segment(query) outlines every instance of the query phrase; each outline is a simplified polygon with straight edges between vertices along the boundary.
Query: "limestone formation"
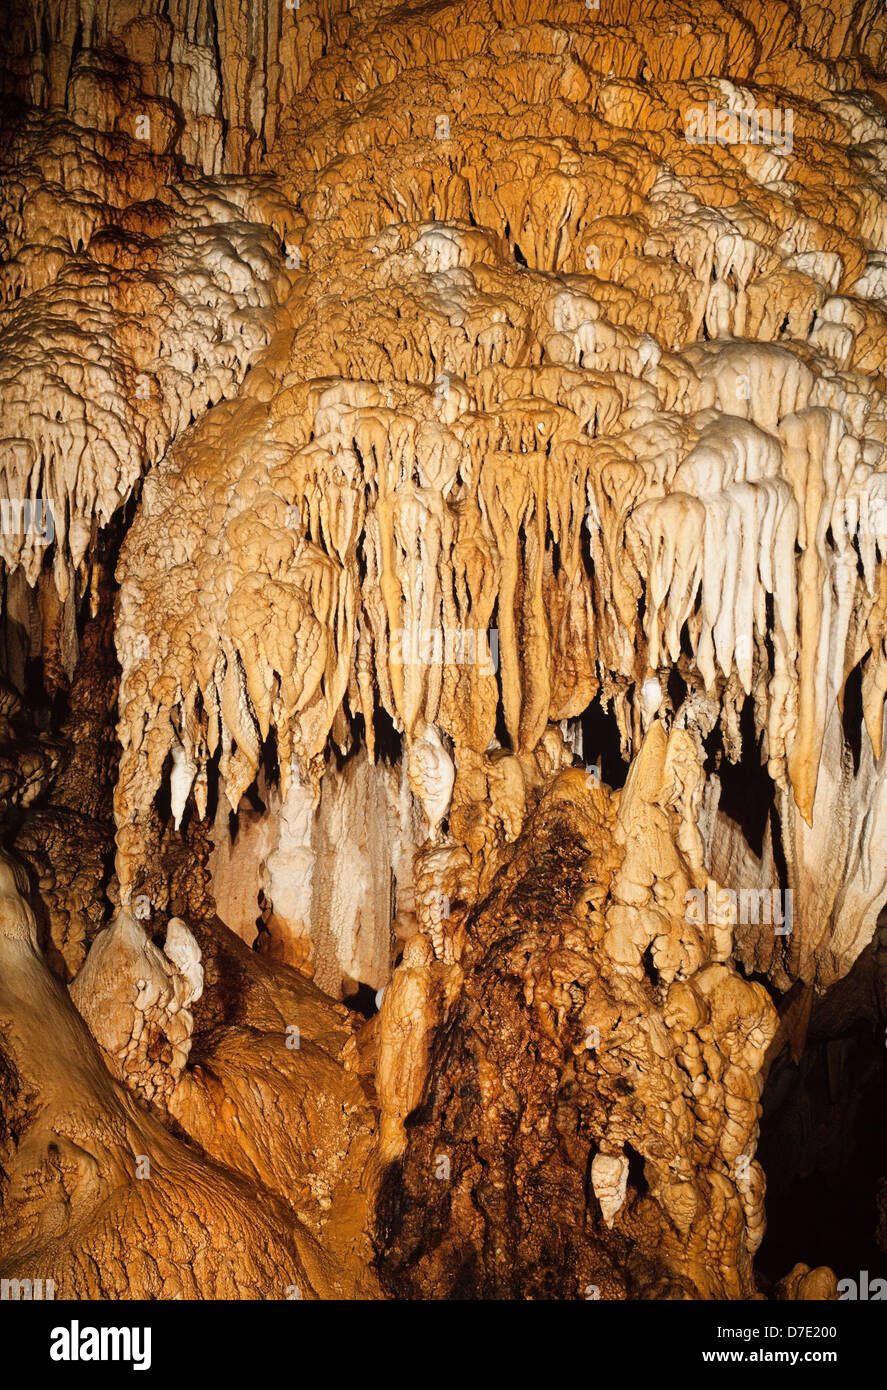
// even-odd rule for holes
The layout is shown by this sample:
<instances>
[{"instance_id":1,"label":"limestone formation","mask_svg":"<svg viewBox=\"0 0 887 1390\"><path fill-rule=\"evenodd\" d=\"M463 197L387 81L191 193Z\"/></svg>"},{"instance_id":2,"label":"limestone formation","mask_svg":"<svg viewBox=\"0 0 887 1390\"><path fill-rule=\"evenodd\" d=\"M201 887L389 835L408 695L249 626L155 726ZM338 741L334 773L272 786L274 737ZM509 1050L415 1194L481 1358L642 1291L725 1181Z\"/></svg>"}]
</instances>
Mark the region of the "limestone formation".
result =
<instances>
[{"instance_id":1,"label":"limestone formation","mask_svg":"<svg viewBox=\"0 0 887 1390\"><path fill-rule=\"evenodd\" d=\"M257 5L12 0L4 19L0 203L0 803L0 1273L54 1279L65 1297L835 1299L854 1249L886 1249L887 1133L871 1148L843 1084L852 1062L873 1097L884 1077L887 758L887 12L879 1L451 0L411 7L261 0ZM769 1208L768 1135L805 1147L804 1117L827 1112L848 1136L797 1179L861 1185L851 1224L823 1216L821 1239Z\"/></svg>"}]
</instances>

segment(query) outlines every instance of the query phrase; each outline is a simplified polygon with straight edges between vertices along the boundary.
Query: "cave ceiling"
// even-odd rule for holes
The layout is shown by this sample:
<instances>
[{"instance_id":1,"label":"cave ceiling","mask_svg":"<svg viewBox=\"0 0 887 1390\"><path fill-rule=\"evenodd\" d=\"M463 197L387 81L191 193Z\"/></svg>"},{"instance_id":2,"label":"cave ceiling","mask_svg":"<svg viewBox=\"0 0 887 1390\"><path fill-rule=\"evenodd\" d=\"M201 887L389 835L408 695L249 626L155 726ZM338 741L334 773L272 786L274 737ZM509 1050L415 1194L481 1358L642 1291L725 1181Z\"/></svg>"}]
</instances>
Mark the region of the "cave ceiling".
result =
<instances>
[{"instance_id":1,"label":"cave ceiling","mask_svg":"<svg viewBox=\"0 0 887 1390\"><path fill-rule=\"evenodd\" d=\"M641 0L345 1L12 0L1 20L0 249L0 1275L72 1299L528 1299L841 1301L852 1281L887 1273L887 767L887 9L876 0Z\"/></svg>"}]
</instances>

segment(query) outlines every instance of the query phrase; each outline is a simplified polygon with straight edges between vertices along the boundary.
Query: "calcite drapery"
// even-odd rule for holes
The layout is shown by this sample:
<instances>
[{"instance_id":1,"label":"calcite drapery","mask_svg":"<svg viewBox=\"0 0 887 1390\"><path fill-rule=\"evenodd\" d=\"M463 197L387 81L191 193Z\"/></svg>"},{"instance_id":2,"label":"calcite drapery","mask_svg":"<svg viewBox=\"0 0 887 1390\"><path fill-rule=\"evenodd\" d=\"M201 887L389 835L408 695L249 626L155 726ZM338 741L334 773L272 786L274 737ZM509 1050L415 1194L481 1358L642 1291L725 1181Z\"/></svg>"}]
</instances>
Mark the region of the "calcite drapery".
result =
<instances>
[{"instance_id":1,"label":"calcite drapery","mask_svg":"<svg viewBox=\"0 0 887 1390\"><path fill-rule=\"evenodd\" d=\"M93 662L83 623L110 616L99 529L120 536L114 639L120 667L113 879L104 818L90 836L71 800L71 753L47 698L29 729L12 700L3 726L23 752L7 781L17 847L40 879L42 945L90 1028L91 1041L57 990L50 1017L88 1073L85 1131L139 1124L150 1101L153 1143L180 1124L231 1183L232 1231L258 1230L240 1182L260 1184L286 1205L261 1232L292 1261L292 1285L376 1292L367 1237L378 1197L377 1253L388 1288L457 1289L450 1257L460 1242L474 1253L473 1292L550 1290L553 1267L567 1269L563 1290L752 1297L764 1188L754 1153L763 1052L776 1020L757 973L777 991L834 984L866 948L887 889L884 847L885 242L883 7L755 4L556 0L343 10L327 2L96 7L13 0L6 91L31 103L6 132L0 365L4 672L14 687L60 698ZM758 854L717 805L716 761L766 765L768 826ZM453 1113L472 1134L491 1115L509 1143L455 1162L455 1186L430 1186L429 1166ZM629 778L618 796L570 765L606 754L586 732L596 701L614 714ZM540 1245L500 1203L500 1180L543 1204L545 1162L563 1179L552 1243ZM735 923L708 908L722 890L791 895L791 916ZM383 989L381 1013L357 1032L286 966L338 997ZM172 1271L144 1277L148 1291L228 1289L212 1262L184 1284L185 1245ZM50 990L33 929L14 1009ZM85 1162L97 1183L127 1189L128 1163L107 1145ZM439 1256L406 1201L418 1192L448 1224ZM72 1280L108 1241L69 1228ZM514 1138L513 1098L540 1114L540 1149ZM57 1057L28 1069L12 1047L21 1084L60 1088ZM221 1013L222 962L258 1014ZM315 1230L326 1273L313 1276L293 1219ZM314 1053L274 996L315 1017ZM830 1291L829 1276L800 1267L784 1289ZM268 1267L232 1273L236 1293L270 1288ZM588 1040L617 1009L627 1017L611 1046ZM270 958L260 962L228 939L216 913ZM155 1197L160 1234L178 1209L172 1188ZM27 914L23 879L7 895L10 921ZM523 892L535 915L511 951ZM583 1142L552 1137L567 1110ZM521 1250L504 1271L498 1238ZM14 1258L38 1259L33 1231Z\"/></svg>"}]
</instances>

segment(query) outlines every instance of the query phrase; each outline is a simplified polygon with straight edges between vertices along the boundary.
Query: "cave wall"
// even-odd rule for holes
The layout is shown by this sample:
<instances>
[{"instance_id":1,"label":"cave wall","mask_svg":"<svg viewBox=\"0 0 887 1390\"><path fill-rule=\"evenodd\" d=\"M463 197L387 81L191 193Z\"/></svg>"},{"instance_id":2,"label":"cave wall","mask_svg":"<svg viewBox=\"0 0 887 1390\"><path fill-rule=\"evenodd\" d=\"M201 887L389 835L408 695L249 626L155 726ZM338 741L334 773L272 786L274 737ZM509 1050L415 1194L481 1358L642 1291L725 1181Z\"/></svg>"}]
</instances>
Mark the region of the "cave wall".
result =
<instances>
[{"instance_id":1,"label":"cave wall","mask_svg":"<svg viewBox=\"0 0 887 1390\"><path fill-rule=\"evenodd\" d=\"M884 753L887 585L887 211L883 5L655 0L336 5L316 1L15 4L4 13L0 303L0 550L3 606L0 773L4 826L0 1271L53 1272L71 1296L285 1296L271 1277L310 1296L728 1298L835 1296L835 1272L782 1234L763 1275L754 1265L766 1228L766 1171L756 1157L761 1115L790 1134L818 1086L836 997L853 1021L867 1018L865 975L887 889ZM202 1262L187 1229L170 1244L186 1207L227 1216ZM166 1176L155 1186L139 1170L153 1152Z\"/></svg>"}]
</instances>

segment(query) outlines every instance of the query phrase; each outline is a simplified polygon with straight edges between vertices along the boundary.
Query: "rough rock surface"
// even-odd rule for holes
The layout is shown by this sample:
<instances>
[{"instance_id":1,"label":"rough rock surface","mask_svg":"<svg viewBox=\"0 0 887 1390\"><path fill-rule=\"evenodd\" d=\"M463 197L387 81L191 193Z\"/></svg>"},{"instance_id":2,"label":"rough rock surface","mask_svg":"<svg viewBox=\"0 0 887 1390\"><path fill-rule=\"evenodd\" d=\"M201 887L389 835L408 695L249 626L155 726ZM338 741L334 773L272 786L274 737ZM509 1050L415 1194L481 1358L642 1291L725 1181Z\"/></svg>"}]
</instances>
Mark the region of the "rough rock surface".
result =
<instances>
[{"instance_id":1,"label":"rough rock surface","mask_svg":"<svg viewBox=\"0 0 887 1390\"><path fill-rule=\"evenodd\" d=\"M70 1296L782 1298L835 1297L836 1274L784 1224L766 1276L754 1264L767 1230L766 1172L756 1157L765 1083L772 1131L805 1143L804 1115L833 1104L855 1138L819 1159L838 1186L862 1120L840 1091L851 1058L873 1093L884 1075L869 1038L885 1019L880 913L887 897L884 701L887 694L887 13L880 1L554 0L259 4L12 0L4 15L0 203L0 810L0 1272L53 1279ZM884 1248L884 1198L859 1213Z\"/></svg>"}]
</instances>

